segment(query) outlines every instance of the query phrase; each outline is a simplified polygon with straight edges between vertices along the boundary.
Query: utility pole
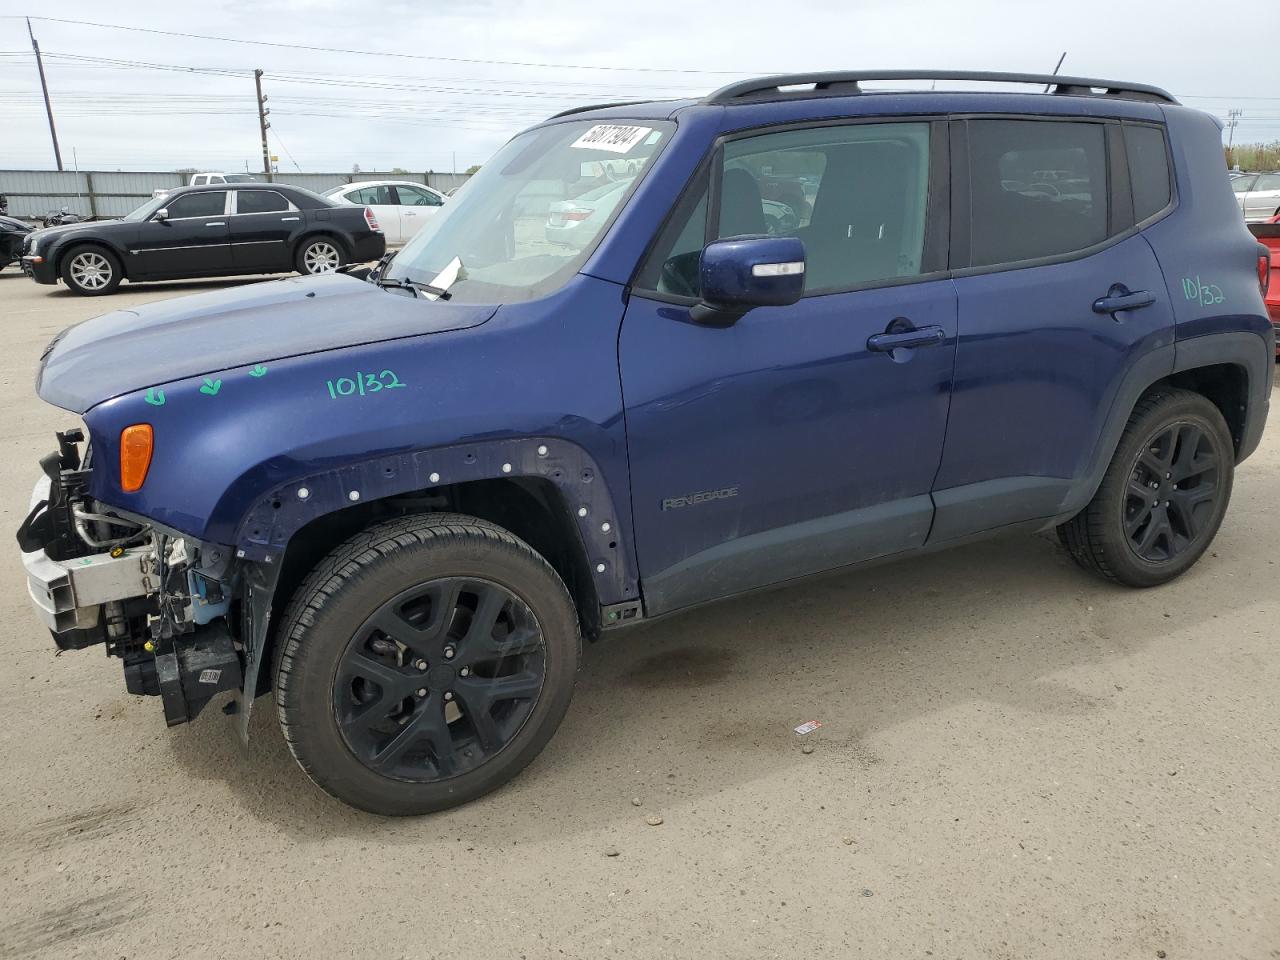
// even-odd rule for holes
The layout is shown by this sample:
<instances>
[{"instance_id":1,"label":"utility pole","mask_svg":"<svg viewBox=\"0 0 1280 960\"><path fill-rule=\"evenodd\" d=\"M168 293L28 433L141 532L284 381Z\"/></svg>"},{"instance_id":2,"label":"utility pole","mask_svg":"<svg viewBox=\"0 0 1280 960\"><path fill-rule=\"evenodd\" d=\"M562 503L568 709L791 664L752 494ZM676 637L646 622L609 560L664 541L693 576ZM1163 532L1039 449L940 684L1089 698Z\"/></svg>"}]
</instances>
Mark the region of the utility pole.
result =
<instances>
[{"instance_id":1,"label":"utility pole","mask_svg":"<svg viewBox=\"0 0 1280 960\"><path fill-rule=\"evenodd\" d=\"M54 152L58 171L64 171L50 100L40 49L34 35L28 17L27 24L32 46L36 59Z\"/></svg>"},{"instance_id":2,"label":"utility pole","mask_svg":"<svg viewBox=\"0 0 1280 960\"><path fill-rule=\"evenodd\" d=\"M261 78L263 74L263 69L255 69L254 74L260 130L264 174L269 182L273 181L273 177L270 159L267 130L271 127L267 117L269 110L265 105L267 98L262 92Z\"/></svg>"},{"instance_id":3,"label":"utility pole","mask_svg":"<svg viewBox=\"0 0 1280 960\"><path fill-rule=\"evenodd\" d=\"M1234 131L1242 114L1242 109L1232 109L1228 111L1228 119L1226 125L1229 133L1228 150L1232 149Z\"/></svg>"}]
</instances>

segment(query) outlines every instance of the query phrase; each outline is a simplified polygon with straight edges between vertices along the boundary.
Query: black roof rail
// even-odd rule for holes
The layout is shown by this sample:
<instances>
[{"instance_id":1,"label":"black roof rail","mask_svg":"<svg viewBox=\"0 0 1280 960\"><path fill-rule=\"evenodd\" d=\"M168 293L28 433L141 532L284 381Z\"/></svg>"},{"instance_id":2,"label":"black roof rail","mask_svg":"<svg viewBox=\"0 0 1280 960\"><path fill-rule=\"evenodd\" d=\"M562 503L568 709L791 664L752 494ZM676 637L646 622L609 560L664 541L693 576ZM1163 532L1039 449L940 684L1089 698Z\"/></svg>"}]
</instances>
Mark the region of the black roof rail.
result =
<instances>
[{"instance_id":1,"label":"black roof rail","mask_svg":"<svg viewBox=\"0 0 1280 960\"><path fill-rule=\"evenodd\" d=\"M757 100L800 99L830 95L862 94L859 83L863 81L899 81L914 80L1021 83L1051 87L1053 95L1096 96L1177 104L1177 100L1165 90L1150 85L1056 75L1001 72L898 70L868 71L839 71L769 76L729 84L710 94L702 103L721 105ZM778 88L813 84L813 90L787 91Z\"/></svg>"},{"instance_id":2,"label":"black roof rail","mask_svg":"<svg viewBox=\"0 0 1280 960\"><path fill-rule=\"evenodd\" d=\"M551 120L584 112L601 109L623 107L654 102L650 100L632 100L630 101L621 101L593 104L574 107L555 114L547 119Z\"/></svg>"}]
</instances>

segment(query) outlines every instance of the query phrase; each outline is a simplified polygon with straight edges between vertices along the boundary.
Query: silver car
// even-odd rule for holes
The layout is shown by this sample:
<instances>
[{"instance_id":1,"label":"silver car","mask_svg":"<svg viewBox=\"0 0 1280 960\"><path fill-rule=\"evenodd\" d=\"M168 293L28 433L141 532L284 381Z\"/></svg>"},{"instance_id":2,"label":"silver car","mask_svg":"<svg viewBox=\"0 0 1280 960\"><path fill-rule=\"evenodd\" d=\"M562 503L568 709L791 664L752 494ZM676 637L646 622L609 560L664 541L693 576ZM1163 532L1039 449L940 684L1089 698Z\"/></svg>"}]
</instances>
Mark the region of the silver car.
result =
<instances>
[{"instance_id":1,"label":"silver car","mask_svg":"<svg viewBox=\"0 0 1280 960\"><path fill-rule=\"evenodd\" d=\"M1280 214L1280 172L1268 172L1266 173L1248 173L1232 179L1231 186L1246 221L1253 222L1265 221Z\"/></svg>"}]
</instances>

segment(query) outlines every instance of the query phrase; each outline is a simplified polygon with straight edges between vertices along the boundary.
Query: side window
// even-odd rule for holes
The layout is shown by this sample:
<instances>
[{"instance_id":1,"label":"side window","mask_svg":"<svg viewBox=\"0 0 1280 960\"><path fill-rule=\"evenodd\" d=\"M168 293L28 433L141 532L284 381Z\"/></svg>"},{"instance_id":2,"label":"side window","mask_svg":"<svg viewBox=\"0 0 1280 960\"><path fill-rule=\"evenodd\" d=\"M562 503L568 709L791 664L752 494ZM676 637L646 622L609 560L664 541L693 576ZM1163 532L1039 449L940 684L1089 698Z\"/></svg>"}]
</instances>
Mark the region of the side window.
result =
<instances>
[{"instance_id":1,"label":"side window","mask_svg":"<svg viewBox=\"0 0 1280 960\"><path fill-rule=\"evenodd\" d=\"M787 235L802 238L806 248L806 293L837 290L888 279L915 276L921 272L929 176L929 124L909 123L863 124L787 131L727 142L722 152L716 225L710 234L719 238L747 235ZM638 286L669 294L697 296L697 264L706 233L706 194L689 199L665 230L638 281Z\"/></svg>"},{"instance_id":2,"label":"side window","mask_svg":"<svg viewBox=\"0 0 1280 960\"><path fill-rule=\"evenodd\" d=\"M395 189L399 197L399 205L426 206L441 206L441 200L434 194L426 190L404 185L397 185Z\"/></svg>"},{"instance_id":3,"label":"side window","mask_svg":"<svg viewBox=\"0 0 1280 960\"><path fill-rule=\"evenodd\" d=\"M225 191L186 194L176 198L166 205L170 219L177 219L222 216L225 210L226 195Z\"/></svg>"},{"instance_id":4,"label":"side window","mask_svg":"<svg viewBox=\"0 0 1280 960\"><path fill-rule=\"evenodd\" d=\"M1246 175L1235 178L1231 182L1232 188L1235 193L1240 194L1246 193L1250 191L1257 179L1256 175Z\"/></svg>"},{"instance_id":5,"label":"side window","mask_svg":"<svg viewBox=\"0 0 1280 960\"><path fill-rule=\"evenodd\" d=\"M1135 221L1140 222L1164 209L1169 203L1171 198L1169 164L1164 133L1160 127L1131 124L1125 123L1124 134L1134 208Z\"/></svg>"},{"instance_id":6,"label":"side window","mask_svg":"<svg viewBox=\"0 0 1280 960\"><path fill-rule=\"evenodd\" d=\"M289 202L280 194L274 191L264 190L238 190L237 195L237 213L244 214L279 212L288 210Z\"/></svg>"},{"instance_id":7,"label":"side window","mask_svg":"<svg viewBox=\"0 0 1280 960\"><path fill-rule=\"evenodd\" d=\"M346 199L352 203L367 205L394 205L395 201L392 195L392 188L387 185L366 187L346 194Z\"/></svg>"},{"instance_id":8,"label":"side window","mask_svg":"<svg viewBox=\"0 0 1280 960\"><path fill-rule=\"evenodd\" d=\"M1083 121L968 120L971 196L970 234L972 266L987 266L1071 253L1100 242L1107 237L1107 161L1103 124Z\"/></svg>"},{"instance_id":9,"label":"side window","mask_svg":"<svg viewBox=\"0 0 1280 960\"><path fill-rule=\"evenodd\" d=\"M1256 184L1252 189L1255 191L1275 191L1280 190L1280 174L1263 174L1259 176Z\"/></svg>"}]
</instances>

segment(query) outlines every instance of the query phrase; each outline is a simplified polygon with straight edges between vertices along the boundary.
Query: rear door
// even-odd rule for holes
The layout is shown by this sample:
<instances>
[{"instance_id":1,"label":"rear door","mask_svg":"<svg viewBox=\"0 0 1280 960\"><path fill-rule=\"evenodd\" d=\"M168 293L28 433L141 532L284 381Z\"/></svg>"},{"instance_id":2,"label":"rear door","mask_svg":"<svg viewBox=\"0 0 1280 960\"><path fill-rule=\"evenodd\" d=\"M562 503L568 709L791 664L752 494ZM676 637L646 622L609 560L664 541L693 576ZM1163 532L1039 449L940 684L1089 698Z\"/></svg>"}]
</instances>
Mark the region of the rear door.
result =
<instances>
[{"instance_id":1,"label":"rear door","mask_svg":"<svg viewBox=\"0 0 1280 960\"><path fill-rule=\"evenodd\" d=\"M228 209L231 198L226 190L187 193L171 198L165 207L167 218L161 221L154 218L140 225L137 239L130 249L130 257L126 272L130 278L151 277L181 277L209 275L227 272L232 266Z\"/></svg>"},{"instance_id":2,"label":"rear door","mask_svg":"<svg viewBox=\"0 0 1280 960\"><path fill-rule=\"evenodd\" d=\"M389 244L403 243L407 238L403 233L400 207L393 189L390 185L377 185L355 189L343 195L345 200L350 203L371 208Z\"/></svg>"},{"instance_id":3,"label":"rear door","mask_svg":"<svg viewBox=\"0 0 1280 960\"><path fill-rule=\"evenodd\" d=\"M919 546L927 536L933 512L929 492L941 453L951 386L956 318L955 288L945 274L946 124L915 121L832 125L738 137L725 143L711 164L709 187L691 188L656 244L628 302L619 344L638 555L646 608L652 614ZM692 321L689 308L697 301L697 262L705 241L768 231L802 237L806 255L806 296L793 306L755 308L726 328L702 326ZM791 221L773 222L777 204L762 192L778 194L780 181L790 185ZM918 345L890 350L883 336L915 331Z\"/></svg>"},{"instance_id":4,"label":"rear door","mask_svg":"<svg viewBox=\"0 0 1280 960\"><path fill-rule=\"evenodd\" d=\"M945 447L935 487L937 514L930 544L1014 523L1056 516L1087 472L1109 411L1126 374L1167 354L1167 368L1172 362L1173 314L1162 271L1149 244L1135 228L1135 194L1140 194L1137 220L1155 218L1170 202L1169 172L1161 127L1086 120L979 118L955 121L956 203L951 246L960 311L955 381ZM1133 126L1132 178L1126 160L1124 128ZM1051 190L1045 189L1044 170L1056 171Z\"/></svg>"},{"instance_id":5,"label":"rear door","mask_svg":"<svg viewBox=\"0 0 1280 960\"><path fill-rule=\"evenodd\" d=\"M443 202L438 195L427 189L401 184L397 184L392 187L397 197L400 217L402 241L407 241L421 228L428 218L436 214Z\"/></svg>"},{"instance_id":6,"label":"rear door","mask_svg":"<svg viewBox=\"0 0 1280 960\"><path fill-rule=\"evenodd\" d=\"M232 262L235 267L251 271L291 269L289 241L302 223L302 215L279 191L260 189L241 189L234 191L235 197L232 214L229 219Z\"/></svg>"}]
</instances>

